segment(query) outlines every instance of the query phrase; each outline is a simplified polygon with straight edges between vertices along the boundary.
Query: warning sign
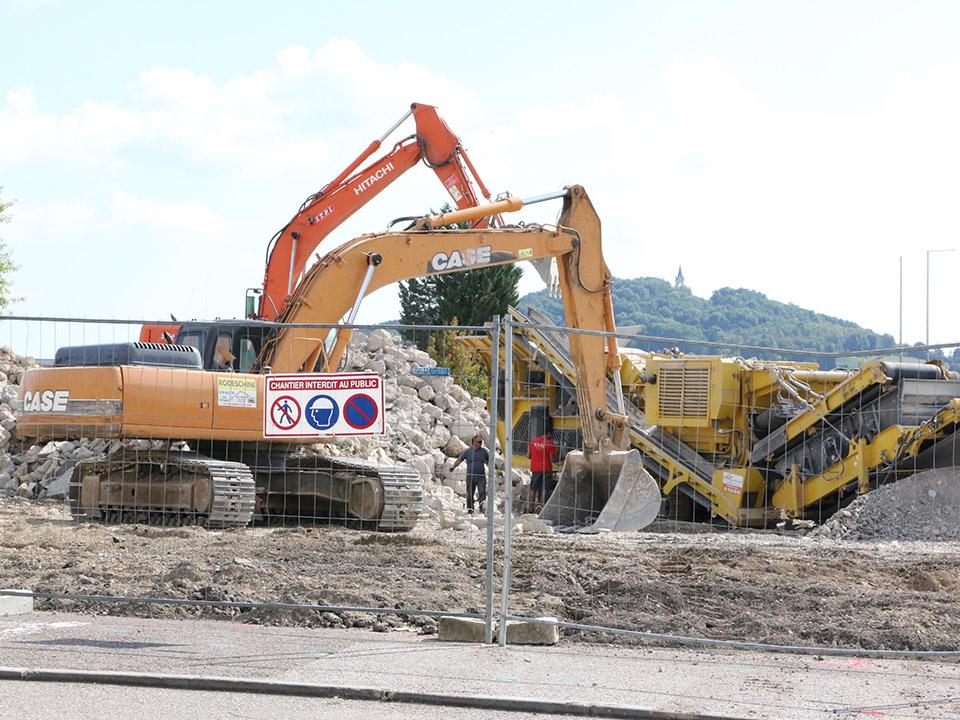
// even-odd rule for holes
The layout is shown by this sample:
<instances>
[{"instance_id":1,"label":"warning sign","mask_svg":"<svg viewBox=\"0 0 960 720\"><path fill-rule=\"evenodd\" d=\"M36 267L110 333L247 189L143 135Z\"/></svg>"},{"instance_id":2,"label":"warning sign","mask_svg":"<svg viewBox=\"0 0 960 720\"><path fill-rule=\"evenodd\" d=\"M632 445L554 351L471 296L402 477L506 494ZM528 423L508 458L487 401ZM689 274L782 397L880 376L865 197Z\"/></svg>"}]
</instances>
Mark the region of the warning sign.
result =
<instances>
[{"instance_id":1,"label":"warning sign","mask_svg":"<svg viewBox=\"0 0 960 720\"><path fill-rule=\"evenodd\" d=\"M306 419L309 425L316 430L325 431L329 430L335 426L339 417L339 407L337 402L329 395L322 394L313 396L307 404L306 409Z\"/></svg>"},{"instance_id":2,"label":"warning sign","mask_svg":"<svg viewBox=\"0 0 960 720\"><path fill-rule=\"evenodd\" d=\"M458 181L456 175L450 175L444 182L445 187L447 188L451 196L458 204L463 198L463 196L457 185Z\"/></svg>"},{"instance_id":3,"label":"warning sign","mask_svg":"<svg viewBox=\"0 0 960 720\"><path fill-rule=\"evenodd\" d=\"M379 435L385 432L383 409L384 394L382 377L369 373L305 373L307 374L270 375L265 378L265 407L263 433L265 438L278 437L298 437Z\"/></svg>"},{"instance_id":4,"label":"warning sign","mask_svg":"<svg viewBox=\"0 0 960 720\"><path fill-rule=\"evenodd\" d=\"M217 404L222 407L256 408L257 403L257 388L256 379L252 377L241 377L217 376Z\"/></svg>"}]
</instances>

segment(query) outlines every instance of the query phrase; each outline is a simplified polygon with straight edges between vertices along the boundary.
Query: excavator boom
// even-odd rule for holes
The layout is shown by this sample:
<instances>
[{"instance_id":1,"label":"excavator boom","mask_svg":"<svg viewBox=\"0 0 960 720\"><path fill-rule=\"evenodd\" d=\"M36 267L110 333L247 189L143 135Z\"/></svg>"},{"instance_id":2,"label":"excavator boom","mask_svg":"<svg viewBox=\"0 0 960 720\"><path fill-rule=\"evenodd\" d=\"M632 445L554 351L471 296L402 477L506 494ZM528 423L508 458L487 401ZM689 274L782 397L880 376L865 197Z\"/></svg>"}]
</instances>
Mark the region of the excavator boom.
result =
<instances>
[{"instance_id":1,"label":"excavator boom","mask_svg":"<svg viewBox=\"0 0 960 720\"><path fill-rule=\"evenodd\" d=\"M278 373L311 371L318 366L329 372L337 369L349 343L351 330L338 332L335 345L327 352L326 345L331 328L300 327L296 324L335 323L347 314L359 299L388 284L412 278L454 272L525 260L557 258L564 309L571 325L584 330L608 331L614 328L610 294L611 276L602 256L599 218L583 187L573 186L563 193L564 205L558 227L534 225L493 229L442 230L424 229L364 235L324 256L302 280L279 321L286 323L265 345L257 364ZM578 372L578 394L582 400L585 447L599 449L610 421L616 419L606 406L606 370L620 367L615 339L594 335L577 335L571 343ZM455 221L466 221L522 206L523 202L514 198L492 205L436 216L421 223L428 226Z\"/></svg>"},{"instance_id":2,"label":"excavator boom","mask_svg":"<svg viewBox=\"0 0 960 720\"><path fill-rule=\"evenodd\" d=\"M284 310L311 257L325 238L345 221L422 160L437 176L459 209L477 207L483 198L490 202L491 195L459 140L433 106L414 102L408 111L379 138L373 141L332 180L305 200L295 215L274 235L267 247L265 273L262 287L248 290L246 315L249 319L276 320ZM172 342L181 326L175 321L170 324L152 324L141 327L140 342ZM415 123L415 133L397 142L390 151L362 167L382 146L384 142L412 115ZM479 228L503 224L497 214L475 218L470 225Z\"/></svg>"},{"instance_id":3,"label":"excavator boom","mask_svg":"<svg viewBox=\"0 0 960 720\"><path fill-rule=\"evenodd\" d=\"M269 245L263 287L257 318L274 321L283 311L309 259L324 238L421 160L433 170L458 208L475 207L481 202L478 192L489 201L490 193L476 172L459 139L439 116L435 107L414 102L409 112L379 139L374 141L334 179L306 200L293 218L278 232ZM385 139L411 114L415 121L416 133L398 142L390 152L361 168L361 164L378 150ZM491 221L489 215L475 219L474 227L486 227Z\"/></svg>"}]
</instances>

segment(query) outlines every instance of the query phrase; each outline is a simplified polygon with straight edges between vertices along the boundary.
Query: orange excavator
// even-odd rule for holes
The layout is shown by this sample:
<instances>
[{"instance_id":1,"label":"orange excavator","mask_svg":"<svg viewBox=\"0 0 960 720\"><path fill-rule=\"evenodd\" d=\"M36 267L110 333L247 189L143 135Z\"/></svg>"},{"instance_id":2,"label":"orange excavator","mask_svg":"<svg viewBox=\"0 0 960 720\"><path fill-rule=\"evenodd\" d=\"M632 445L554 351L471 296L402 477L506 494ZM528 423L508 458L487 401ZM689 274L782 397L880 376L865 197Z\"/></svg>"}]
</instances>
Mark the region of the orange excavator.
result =
<instances>
[{"instance_id":1,"label":"orange excavator","mask_svg":"<svg viewBox=\"0 0 960 720\"><path fill-rule=\"evenodd\" d=\"M311 256L326 237L356 212L421 161L436 174L458 209L478 206L482 198L491 201L490 193L474 166L461 142L439 115L436 107L414 102L408 111L379 138L374 141L330 182L304 200L296 214L274 235L267 247L265 273L262 288L247 289L245 313L246 318L274 321L282 314L304 271ZM382 147L384 142L412 115L415 125L415 132L397 142L390 151L361 168L360 166ZM142 326L140 340L144 342L165 342L178 335L179 324ZM475 219L470 226L480 228L502 225L500 217L496 216Z\"/></svg>"},{"instance_id":2,"label":"orange excavator","mask_svg":"<svg viewBox=\"0 0 960 720\"><path fill-rule=\"evenodd\" d=\"M420 218L411 229L361 236L328 253L304 275L276 324L254 320L183 325L174 344L136 343L59 349L53 366L28 370L21 383L17 430L22 436L47 439L91 437L187 441L191 451L162 450L79 462L72 476L70 496L74 513L79 517L124 521L242 526L257 515L345 516L386 529L410 529L419 513L423 493L417 474L407 468L371 465L345 458L310 458L290 451L296 440L266 441L264 435L264 390L266 374L337 370L346 352L352 330L336 326L342 318L352 319L361 300L379 287L402 280L521 261L556 261L565 315L570 326L591 331L614 331L610 273L603 260L599 219L584 189L576 185L563 192L524 200L514 197L489 205ZM620 356L615 337L576 333L570 337L585 452L568 454L563 473L592 496L624 497L613 504L639 528L654 518L660 507L659 487L644 471L637 450L625 452L627 420L621 409L609 408L606 373L619 371ZM436 229L462 223L473 223L559 196L565 201L558 226L528 225L493 228ZM209 366L216 356L232 363L227 372ZM221 390L241 390L248 402L235 404L236 392L220 397Z\"/></svg>"}]
</instances>

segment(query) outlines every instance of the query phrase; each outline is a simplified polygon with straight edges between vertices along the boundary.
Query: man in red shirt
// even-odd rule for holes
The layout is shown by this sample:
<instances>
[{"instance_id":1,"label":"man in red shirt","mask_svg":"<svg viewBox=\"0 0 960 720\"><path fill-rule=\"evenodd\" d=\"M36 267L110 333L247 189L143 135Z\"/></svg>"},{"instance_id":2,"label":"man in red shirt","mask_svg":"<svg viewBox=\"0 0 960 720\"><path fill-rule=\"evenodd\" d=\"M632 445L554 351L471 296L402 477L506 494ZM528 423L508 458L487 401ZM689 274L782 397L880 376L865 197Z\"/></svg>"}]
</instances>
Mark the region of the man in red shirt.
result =
<instances>
[{"instance_id":1,"label":"man in red shirt","mask_svg":"<svg viewBox=\"0 0 960 720\"><path fill-rule=\"evenodd\" d=\"M528 450L532 475L530 491L528 498L528 510L533 512L535 508L542 508L555 486L553 478L553 459L557 453L557 449L553 442L549 433L544 434L530 440Z\"/></svg>"}]
</instances>

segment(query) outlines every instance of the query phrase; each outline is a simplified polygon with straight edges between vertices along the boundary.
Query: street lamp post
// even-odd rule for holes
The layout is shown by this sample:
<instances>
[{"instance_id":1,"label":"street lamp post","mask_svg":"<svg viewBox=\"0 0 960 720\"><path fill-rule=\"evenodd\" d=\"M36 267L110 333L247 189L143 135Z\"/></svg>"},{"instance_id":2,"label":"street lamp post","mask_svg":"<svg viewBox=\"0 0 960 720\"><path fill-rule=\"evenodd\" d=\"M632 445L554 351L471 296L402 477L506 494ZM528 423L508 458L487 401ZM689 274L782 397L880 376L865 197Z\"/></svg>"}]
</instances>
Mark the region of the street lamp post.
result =
<instances>
[{"instance_id":1,"label":"street lamp post","mask_svg":"<svg viewBox=\"0 0 960 720\"><path fill-rule=\"evenodd\" d=\"M925 343L927 347L925 352L927 361L930 357L930 352L929 348L930 342L930 258L931 254L941 252L954 252L952 247L947 249L926 250L926 330Z\"/></svg>"}]
</instances>

